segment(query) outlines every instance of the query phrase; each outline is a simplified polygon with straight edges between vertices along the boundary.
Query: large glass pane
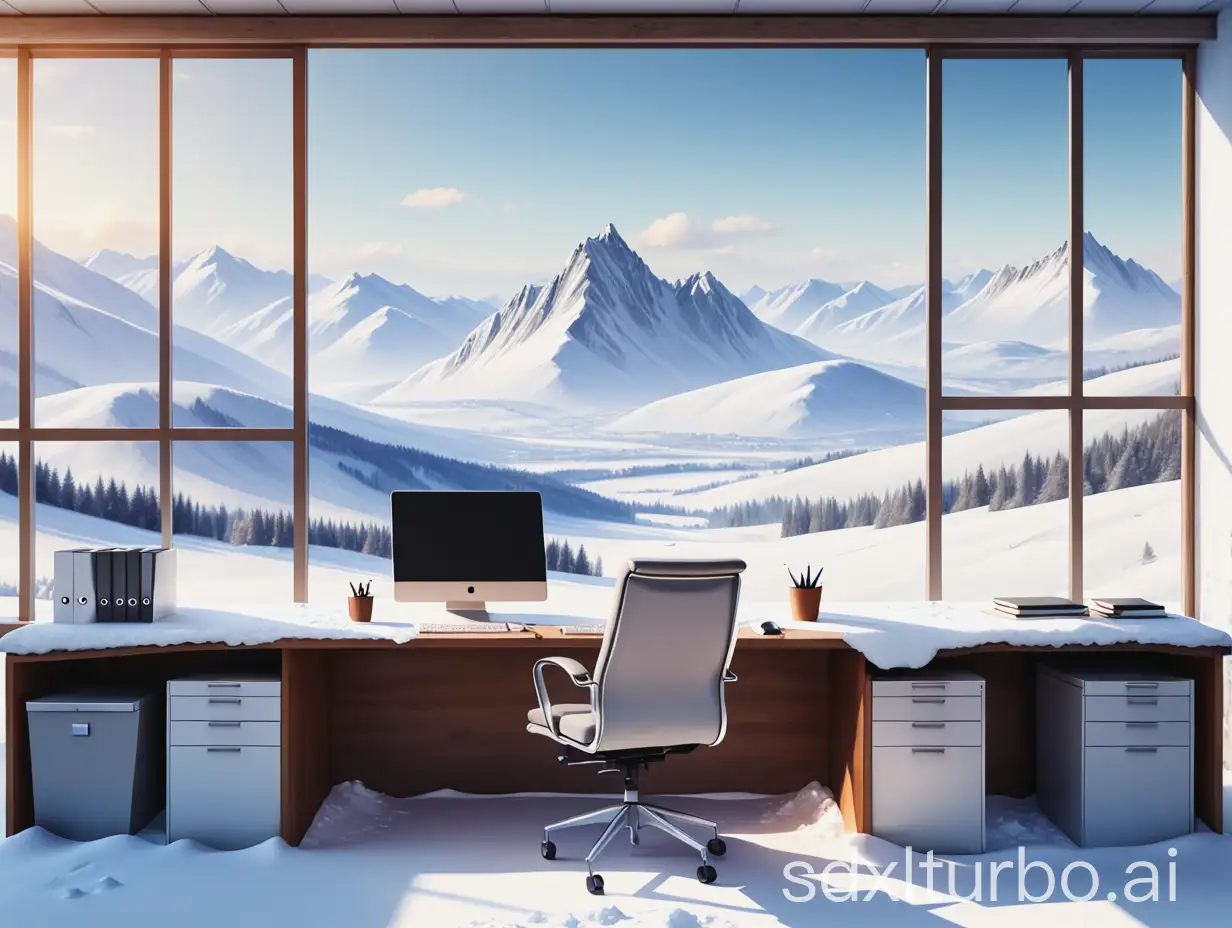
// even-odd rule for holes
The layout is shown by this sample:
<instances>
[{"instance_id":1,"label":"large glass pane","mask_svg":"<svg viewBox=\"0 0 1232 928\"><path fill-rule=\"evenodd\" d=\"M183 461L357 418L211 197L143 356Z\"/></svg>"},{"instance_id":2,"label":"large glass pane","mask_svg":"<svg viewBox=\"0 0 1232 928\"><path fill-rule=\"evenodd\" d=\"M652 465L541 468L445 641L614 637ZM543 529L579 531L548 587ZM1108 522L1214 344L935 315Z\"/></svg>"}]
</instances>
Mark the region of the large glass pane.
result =
<instances>
[{"instance_id":1,"label":"large glass pane","mask_svg":"<svg viewBox=\"0 0 1232 928\"><path fill-rule=\"evenodd\" d=\"M1067 65L1065 59L952 59L944 61L942 118L943 166L943 372L945 393L1007 395L1029 390L1064 391L1067 374L1069 309L1067 241L1068 189ZM921 309L918 336L922 338L923 314Z\"/></svg>"},{"instance_id":2,"label":"large glass pane","mask_svg":"<svg viewBox=\"0 0 1232 928\"><path fill-rule=\"evenodd\" d=\"M18 560L19 544L17 442L2 442L0 446L0 621L12 619L18 615Z\"/></svg>"},{"instance_id":3,"label":"large glass pane","mask_svg":"<svg viewBox=\"0 0 1232 928\"><path fill-rule=\"evenodd\" d=\"M17 265L16 217L17 213L16 166L17 139L16 124L16 60L0 58L0 421L15 420L18 412L17 375Z\"/></svg>"},{"instance_id":4,"label":"large glass pane","mask_svg":"<svg viewBox=\"0 0 1232 928\"><path fill-rule=\"evenodd\" d=\"M1084 199L1086 284L1084 294L1084 367L1088 391L1108 395L1172 394L1179 382L1181 241L1181 124L1182 76L1179 58L1165 59L1094 59L1084 62Z\"/></svg>"},{"instance_id":5,"label":"large glass pane","mask_svg":"<svg viewBox=\"0 0 1232 928\"><path fill-rule=\"evenodd\" d=\"M157 267L159 204L159 67L157 59L36 59L33 66L33 200L35 248L33 253L36 425L52 427L147 427L158 425L158 352Z\"/></svg>"},{"instance_id":6,"label":"large glass pane","mask_svg":"<svg viewBox=\"0 0 1232 928\"><path fill-rule=\"evenodd\" d=\"M175 442L173 460L173 535L178 554L178 589L180 601L191 604L289 602L293 597L293 547L292 444L279 442Z\"/></svg>"},{"instance_id":7,"label":"large glass pane","mask_svg":"<svg viewBox=\"0 0 1232 928\"><path fill-rule=\"evenodd\" d=\"M1095 410L1084 413L1084 579L1087 596L1141 597L1160 602L1177 611L1181 608L1181 515L1183 507L1180 478L1182 413L1178 410Z\"/></svg>"},{"instance_id":8,"label":"large glass pane","mask_svg":"<svg viewBox=\"0 0 1232 928\"><path fill-rule=\"evenodd\" d=\"M173 216L174 424L185 426L290 427L293 209L292 65L289 59L228 59L177 59L173 68Z\"/></svg>"},{"instance_id":9,"label":"large glass pane","mask_svg":"<svg viewBox=\"0 0 1232 928\"><path fill-rule=\"evenodd\" d=\"M1068 595L1069 520L1068 515L1068 414L1062 410L989 415L989 423L947 436L943 441L944 513L942 524L943 595L948 600L990 600L998 596Z\"/></svg>"},{"instance_id":10,"label":"large glass pane","mask_svg":"<svg viewBox=\"0 0 1232 928\"><path fill-rule=\"evenodd\" d=\"M42 442L35 444L35 525L36 533L35 578L38 616L51 618L50 582L54 576L54 551L67 548L159 545L160 509L158 494L159 450L157 442Z\"/></svg>"},{"instance_id":11,"label":"large glass pane","mask_svg":"<svg viewBox=\"0 0 1232 928\"><path fill-rule=\"evenodd\" d=\"M487 50L311 51L309 74L310 260L313 272L333 282L310 297L312 596L339 600L353 575L389 577L381 534L360 531L367 524L388 525L389 491L401 488L538 488L544 498L547 534L610 574L630 555L741 556L749 562L744 596L785 600L788 580L782 564L824 566L827 598L916 598L924 590L923 476L924 350L912 323L924 272L924 56L919 50ZM551 580L594 587L572 559ZM320 518L356 531L316 534Z\"/></svg>"}]
</instances>

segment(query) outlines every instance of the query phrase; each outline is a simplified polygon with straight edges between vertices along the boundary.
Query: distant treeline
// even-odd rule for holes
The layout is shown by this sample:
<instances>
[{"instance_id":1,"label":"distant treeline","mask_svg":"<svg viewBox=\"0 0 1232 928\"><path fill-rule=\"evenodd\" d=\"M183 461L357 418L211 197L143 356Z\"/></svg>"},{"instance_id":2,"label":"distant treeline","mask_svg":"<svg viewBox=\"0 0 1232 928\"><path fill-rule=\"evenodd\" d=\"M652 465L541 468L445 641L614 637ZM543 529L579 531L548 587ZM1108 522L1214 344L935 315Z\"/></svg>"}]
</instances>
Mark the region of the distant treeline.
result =
<instances>
[{"instance_id":1,"label":"distant treeline","mask_svg":"<svg viewBox=\"0 0 1232 928\"><path fill-rule=\"evenodd\" d=\"M1085 368L1083 372L1083 381L1090 380L1113 373L1178 359L1180 354L1170 354L1156 359L1129 362L1109 367L1107 365ZM1179 383L1177 392L1179 393Z\"/></svg>"},{"instance_id":2,"label":"distant treeline","mask_svg":"<svg viewBox=\"0 0 1232 928\"><path fill-rule=\"evenodd\" d=\"M1169 410L1144 423L1088 442L1083 453L1084 495L1180 479L1180 414ZM917 479L879 497L869 494L842 501L832 496L779 498L722 509L725 518L748 517L778 509L780 522L782 537L854 527L882 528L925 520L926 496L923 482ZM1058 453L1047 459L1027 452L1017 466L986 471L982 465L958 479L944 482L942 490L942 511L948 513L986 506L993 512L1056 501L1069 497L1068 455Z\"/></svg>"},{"instance_id":3,"label":"distant treeline","mask_svg":"<svg viewBox=\"0 0 1232 928\"><path fill-rule=\"evenodd\" d=\"M584 575L602 576L603 570L602 558L598 557L592 562L583 544L579 544L575 552L567 538L563 541L552 537L544 547L547 570Z\"/></svg>"}]
</instances>

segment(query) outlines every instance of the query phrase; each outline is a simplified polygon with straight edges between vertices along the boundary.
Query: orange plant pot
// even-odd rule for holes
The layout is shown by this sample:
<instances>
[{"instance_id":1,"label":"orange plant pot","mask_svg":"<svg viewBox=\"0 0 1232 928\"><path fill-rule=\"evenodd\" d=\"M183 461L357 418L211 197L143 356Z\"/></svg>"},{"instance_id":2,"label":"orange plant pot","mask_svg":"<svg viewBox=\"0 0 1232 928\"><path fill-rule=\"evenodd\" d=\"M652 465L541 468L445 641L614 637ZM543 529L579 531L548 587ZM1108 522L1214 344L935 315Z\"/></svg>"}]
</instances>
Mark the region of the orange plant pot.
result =
<instances>
[{"instance_id":1,"label":"orange plant pot","mask_svg":"<svg viewBox=\"0 0 1232 928\"><path fill-rule=\"evenodd\" d=\"M355 622L368 622L371 620L374 600L372 597L355 597L353 596L349 598L349 611L350 619Z\"/></svg>"},{"instance_id":2,"label":"orange plant pot","mask_svg":"<svg viewBox=\"0 0 1232 928\"><path fill-rule=\"evenodd\" d=\"M806 587L794 587L790 589L790 600L793 619L797 621L817 621L819 614L822 595L822 586L812 588Z\"/></svg>"}]
</instances>

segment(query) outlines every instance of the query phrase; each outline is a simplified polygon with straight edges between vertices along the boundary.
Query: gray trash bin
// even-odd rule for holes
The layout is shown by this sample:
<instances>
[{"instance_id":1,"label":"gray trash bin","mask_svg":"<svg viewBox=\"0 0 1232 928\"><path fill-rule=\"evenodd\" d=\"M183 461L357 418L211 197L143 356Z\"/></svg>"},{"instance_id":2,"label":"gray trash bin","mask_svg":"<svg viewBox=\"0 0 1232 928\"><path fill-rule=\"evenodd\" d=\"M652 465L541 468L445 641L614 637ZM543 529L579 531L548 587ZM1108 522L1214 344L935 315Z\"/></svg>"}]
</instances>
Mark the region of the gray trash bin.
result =
<instances>
[{"instance_id":1,"label":"gray trash bin","mask_svg":"<svg viewBox=\"0 0 1232 928\"><path fill-rule=\"evenodd\" d=\"M100 687L74 690L27 701L35 824L63 837L76 840L90 840L117 834L135 834L147 825L161 807L161 724L158 699L144 689Z\"/></svg>"}]
</instances>

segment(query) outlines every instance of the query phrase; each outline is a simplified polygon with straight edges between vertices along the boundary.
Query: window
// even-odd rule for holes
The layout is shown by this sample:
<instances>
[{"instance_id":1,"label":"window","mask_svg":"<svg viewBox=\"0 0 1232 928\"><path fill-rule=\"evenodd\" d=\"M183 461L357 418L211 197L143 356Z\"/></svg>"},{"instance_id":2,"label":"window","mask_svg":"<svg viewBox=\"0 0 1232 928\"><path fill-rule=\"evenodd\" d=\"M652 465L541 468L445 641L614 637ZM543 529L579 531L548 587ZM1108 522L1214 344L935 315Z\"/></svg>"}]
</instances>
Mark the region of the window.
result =
<instances>
[{"instance_id":1,"label":"window","mask_svg":"<svg viewBox=\"0 0 1232 928\"><path fill-rule=\"evenodd\" d=\"M33 147L35 394L35 424L47 427L150 427L158 425L158 219L159 213L158 60L109 58L105 59L38 59L33 62Z\"/></svg>"},{"instance_id":2,"label":"window","mask_svg":"<svg viewBox=\"0 0 1232 928\"><path fill-rule=\"evenodd\" d=\"M8 469L12 570L17 612L30 617L55 546L98 538L174 539L183 550L186 599L303 597L340 601L346 580L372 577L387 596L392 488L537 488L544 496L554 582L592 585L632 554L745 556L747 598L783 600L788 566L823 566L827 600L969 598L1042 590L1080 595L1125 589L1192 606L1192 548L1182 478L1194 412L1180 324L1181 152L1180 58L1112 58L1040 48L1034 58L916 49L479 49L218 53L165 50L94 59L25 52L0 64L0 215L32 203L29 226L10 221L8 251L0 250L0 476ZM940 442L926 441L928 361L940 359ZM931 341L925 276L932 259L941 266L940 344ZM1070 235L1084 232L1081 298L1071 304ZM32 295L34 351L24 357L18 339L25 292ZM930 172L928 122L941 131L940 172ZM17 86L33 87L29 122L19 115ZM35 387L31 409L17 409L25 371ZM308 366L295 368L295 333L306 334ZM29 280L18 257L28 233L34 242ZM940 97L925 93L934 66L944 72ZM1071 344L1071 319L1080 311L1084 337ZM237 579L221 596L214 578L225 571ZM23 493L37 518L18 525ZM1071 188L1070 151L1084 155ZM30 146L28 174L14 156Z\"/></svg>"},{"instance_id":3,"label":"window","mask_svg":"<svg viewBox=\"0 0 1232 928\"><path fill-rule=\"evenodd\" d=\"M536 488L544 495L547 535L570 547L555 576L610 570L632 554L740 555L748 561L744 592L756 599L786 599L784 564L825 566L830 596L852 599L919 596L924 573L923 513L924 353L917 331L924 266L923 55L917 51L607 50L313 51L310 58L311 258L313 272L334 282L310 298L311 388L321 400L312 413L312 513L352 528L343 547L380 547L368 524L387 525L389 490L400 487ZM313 549L314 573L338 561L320 542ZM389 567L372 558L370 572L387 577Z\"/></svg>"}]
</instances>

